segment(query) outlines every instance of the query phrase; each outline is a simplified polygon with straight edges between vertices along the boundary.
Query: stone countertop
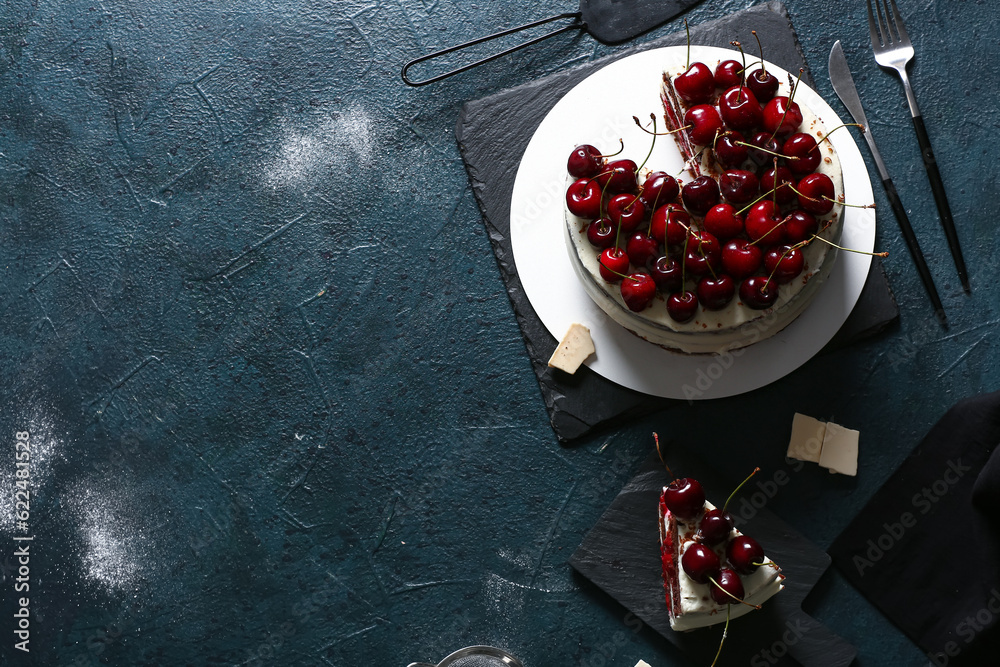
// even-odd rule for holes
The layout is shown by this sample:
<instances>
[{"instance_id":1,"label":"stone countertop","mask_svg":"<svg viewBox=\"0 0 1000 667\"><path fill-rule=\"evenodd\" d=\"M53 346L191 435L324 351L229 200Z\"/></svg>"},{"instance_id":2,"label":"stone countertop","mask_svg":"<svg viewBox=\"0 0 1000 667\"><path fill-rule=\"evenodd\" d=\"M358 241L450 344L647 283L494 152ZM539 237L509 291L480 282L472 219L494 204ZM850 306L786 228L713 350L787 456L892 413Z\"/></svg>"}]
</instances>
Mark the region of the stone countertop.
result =
<instances>
[{"instance_id":1,"label":"stone countertop","mask_svg":"<svg viewBox=\"0 0 1000 667\"><path fill-rule=\"evenodd\" d=\"M864 5L795 0L786 4L819 91L843 114L825 74L828 50L840 38L885 158L922 244L952 324L946 331L937 323L876 178L879 248L901 311L900 325L874 339L821 355L782 380L748 395L670 408L571 447L557 444L453 136L461 104L619 50L571 32L438 84L408 89L398 77L402 63L423 53L574 8L554 1L269 3L13 1L0 14L0 282L3 424L11 449L0 465L8 498L15 493L14 433L28 432L31 444L30 655L13 648L17 526L12 502L4 524L2 663L47 665L388 665L436 659L469 644L503 645L531 667L570 665L687 665L686 659L658 635L629 623L624 610L571 570L567 558L649 452L654 430L705 456L732 479L759 464L763 470L769 508L825 549L950 405L964 397L999 388L1000 368L991 351L1000 316L994 224L997 189L992 143L1000 118L991 85L1000 15L989 3L900 2L917 54L910 71L954 211L972 282L972 295L962 293L940 226L899 80L876 66L870 50ZM809 600L809 613L856 646L861 665L918 665L921 652L837 573L830 571ZM857 480L786 465L782 456L795 411L861 430L861 460ZM754 3L712 0L686 13L692 24L716 18ZM679 29L676 20L635 40L642 43Z\"/></svg>"}]
</instances>

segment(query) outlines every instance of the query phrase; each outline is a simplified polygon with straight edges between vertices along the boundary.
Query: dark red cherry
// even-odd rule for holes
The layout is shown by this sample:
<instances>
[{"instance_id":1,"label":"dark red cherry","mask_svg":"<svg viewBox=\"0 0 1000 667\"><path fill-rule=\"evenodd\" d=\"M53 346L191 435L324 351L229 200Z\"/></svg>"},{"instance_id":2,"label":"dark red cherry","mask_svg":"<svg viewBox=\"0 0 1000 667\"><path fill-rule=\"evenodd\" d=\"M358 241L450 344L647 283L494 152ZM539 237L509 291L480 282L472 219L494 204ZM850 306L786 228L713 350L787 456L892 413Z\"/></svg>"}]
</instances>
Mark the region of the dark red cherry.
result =
<instances>
[{"instance_id":1,"label":"dark red cherry","mask_svg":"<svg viewBox=\"0 0 1000 667\"><path fill-rule=\"evenodd\" d=\"M690 108L684 115L684 124L691 126L687 131L688 135L695 144L702 145L709 145L714 141L715 137L724 131L723 121L716 107L706 104L701 104Z\"/></svg>"},{"instance_id":2,"label":"dark red cherry","mask_svg":"<svg viewBox=\"0 0 1000 667\"><path fill-rule=\"evenodd\" d=\"M638 312L647 308L654 298L656 291L656 284L647 273L637 272L628 275L621 283L620 289L622 297L629 309L634 312Z\"/></svg>"},{"instance_id":3,"label":"dark red cherry","mask_svg":"<svg viewBox=\"0 0 1000 667\"><path fill-rule=\"evenodd\" d=\"M676 200L680 191L680 187L676 178L662 171L654 171L647 175L640 188L639 196L647 211L653 211L658 207Z\"/></svg>"},{"instance_id":4,"label":"dark red cherry","mask_svg":"<svg viewBox=\"0 0 1000 667\"><path fill-rule=\"evenodd\" d=\"M748 158L748 148L742 144L746 143L742 134L734 130L730 130L721 134L716 141L714 147L716 156L721 165L726 168L740 168Z\"/></svg>"},{"instance_id":5,"label":"dark red cherry","mask_svg":"<svg viewBox=\"0 0 1000 667\"><path fill-rule=\"evenodd\" d=\"M754 274L760 269L763 259L763 252L759 246L750 244L747 239L733 239L724 245L721 255L721 260L724 271L735 280L742 280Z\"/></svg>"},{"instance_id":6,"label":"dark red cherry","mask_svg":"<svg viewBox=\"0 0 1000 667\"><path fill-rule=\"evenodd\" d=\"M734 280L728 275L723 273L719 273L715 276L705 276L698 283L696 290L699 303L708 310L719 310L728 305L735 295L736 287Z\"/></svg>"},{"instance_id":7,"label":"dark red cherry","mask_svg":"<svg viewBox=\"0 0 1000 667\"><path fill-rule=\"evenodd\" d=\"M768 132L760 132L751 136L750 142L755 148L749 149L749 157L756 165L771 165L775 156L781 155L781 143Z\"/></svg>"},{"instance_id":8,"label":"dark red cherry","mask_svg":"<svg viewBox=\"0 0 1000 667\"><path fill-rule=\"evenodd\" d=\"M802 178L797 186L799 204L801 208L815 215L824 215L833 209L835 192L833 183L829 176L819 173L813 173Z\"/></svg>"},{"instance_id":9,"label":"dark red cherry","mask_svg":"<svg viewBox=\"0 0 1000 667\"><path fill-rule=\"evenodd\" d=\"M587 228L587 236L588 240L593 247L601 249L608 248L615 244L617 229L607 217L603 217L590 223Z\"/></svg>"},{"instance_id":10,"label":"dark red cherry","mask_svg":"<svg viewBox=\"0 0 1000 667\"><path fill-rule=\"evenodd\" d=\"M683 243L691 223L690 215L678 204L673 203L660 207L653 213L650 223L650 234L660 242L664 242L668 245L677 245Z\"/></svg>"},{"instance_id":11,"label":"dark red cherry","mask_svg":"<svg viewBox=\"0 0 1000 667\"><path fill-rule=\"evenodd\" d=\"M630 232L636 229L645 217L645 207L636 195L629 194L619 194L612 197L607 204L607 214L612 223L621 227L622 231Z\"/></svg>"},{"instance_id":12,"label":"dark red cherry","mask_svg":"<svg viewBox=\"0 0 1000 667\"><path fill-rule=\"evenodd\" d=\"M726 551L727 560L736 572L746 575L754 573L764 561L765 557L764 550L756 540L746 535L738 535L728 543Z\"/></svg>"},{"instance_id":13,"label":"dark red cherry","mask_svg":"<svg viewBox=\"0 0 1000 667\"><path fill-rule=\"evenodd\" d=\"M692 231L688 243L687 250L695 250L700 253L709 255L714 258L718 257L721 251L721 244L714 235L707 231Z\"/></svg>"},{"instance_id":14,"label":"dark red cherry","mask_svg":"<svg viewBox=\"0 0 1000 667\"><path fill-rule=\"evenodd\" d=\"M787 96L778 96L769 101L765 106L763 112L763 126L766 131L779 137L784 137L798 130L802 123L803 117L798 104L790 101Z\"/></svg>"},{"instance_id":15,"label":"dark red cherry","mask_svg":"<svg viewBox=\"0 0 1000 667\"><path fill-rule=\"evenodd\" d=\"M714 73L715 85L720 88L727 89L742 83L743 77L743 66L740 62L733 60L724 60L717 65Z\"/></svg>"},{"instance_id":16,"label":"dark red cherry","mask_svg":"<svg viewBox=\"0 0 1000 667\"><path fill-rule=\"evenodd\" d=\"M718 576L710 586L710 597L719 605L734 604L738 604L745 598L745 590L739 575L734 570L727 568L722 568Z\"/></svg>"},{"instance_id":17,"label":"dark red cherry","mask_svg":"<svg viewBox=\"0 0 1000 667\"><path fill-rule=\"evenodd\" d=\"M762 310L772 307L776 303L778 295L778 286L776 282L763 276L753 276L744 280L740 286L739 293L741 301L751 309Z\"/></svg>"},{"instance_id":18,"label":"dark red cherry","mask_svg":"<svg viewBox=\"0 0 1000 667\"><path fill-rule=\"evenodd\" d=\"M687 272L695 276L701 276L719 270L721 266L721 245L717 239L707 231L696 231L691 233L685 248L684 267Z\"/></svg>"},{"instance_id":19,"label":"dark red cherry","mask_svg":"<svg viewBox=\"0 0 1000 667\"><path fill-rule=\"evenodd\" d=\"M693 519L701 513L704 507L705 499L704 491L700 482L692 478L680 478L672 480L664 489L663 494L664 503L671 513L682 520L689 521Z\"/></svg>"},{"instance_id":20,"label":"dark red cherry","mask_svg":"<svg viewBox=\"0 0 1000 667\"><path fill-rule=\"evenodd\" d=\"M773 198L779 205L788 204L796 200L796 194L792 188L795 178L788 167L780 165L778 167L762 168L760 179L760 193L774 193L767 198Z\"/></svg>"},{"instance_id":21,"label":"dark red cherry","mask_svg":"<svg viewBox=\"0 0 1000 667\"><path fill-rule=\"evenodd\" d=\"M747 79L747 85L754 93L761 104L765 104L775 97L778 91L779 85L779 81L773 74L766 72L761 68L759 68L750 73Z\"/></svg>"},{"instance_id":22,"label":"dark red cherry","mask_svg":"<svg viewBox=\"0 0 1000 667\"><path fill-rule=\"evenodd\" d=\"M756 199L760 193L760 186L757 176L752 172L741 169L731 169L722 173L719 179L719 187L722 197L728 202L736 204L746 204Z\"/></svg>"},{"instance_id":23,"label":"dark red cherry","mask_svg":"<svg viewBox=\"0 0 1000 667\"><path fill-rule=\"evenodd\" d=\"M604 159L598 150L592 145L585 144L576 147L571 153L569 157L567 166L569 174L575 178L589 178L595 176L601 169L604 163Z\"/></svg>"},{"instance_id":24,"label":"dark red cherry","mask_svg":"<svg viewBox=\"0 0 1000 667\"><path fill-rule=\"evenodd\" d=\"M791 135L784 142L781 152L789 158L787 164L792 173L799 177L814 172L821 162L821 157L816 141L811 135L799 132Z\"/></svg>"},{"instance_id":25,"label":"dark red cherry","mask_svg":"<svg viewBox=\"0 0 1000 667\"><path fill-rule=\"evenodd\" d=\"M715 84L714 77L711 69L703 63L696 62L691 64L687 70L673 79L674 87L680 98L689 104L702 104L708 102L714 94Z\"/></svg>"},{"instance_id":26,"label":"dark red cherry","mask_svg":"<svg viewBox=\"0 0 1000 667\"><path fill-rule=\"evenodd\" d=\"M692 223L690 214L680 204L670 204L667 208L667 219L665 229L665 241L667 245L675 246L683 244L691 228Z\"/></svg>"},{"instance_id":27,"label":"dark red cherry","mask_svg":"<svg viewBox=\"0 0 1000 667\"><path fill-rule=\"evenodd\" d=\"M567 207L573 215L587 219L594 220L600 217L601 207L601 189L599 184L594 180L584 178L575 181L567 187L566 198Z\"/></svg>"},{"instance_id":28,"label":"dark red cherry","mask_svg":"<svg viewBox=\"0 0 1000 667\"><path fill-rule=\"evenodd\" d=\"M717 270L721 266L720 261L699 253L695 250L688 250L683 257L683 266L687 274L693 277L698 277L706 275Z\"/></svg>"},{"instance_id":29,"label":"dark red cherry","mask_svg":"<svg viewBox=\"0 0 1000 667\"><path fill-rule=\"evenodd\" d=\"M706 512L702 518L699 527L699 532L700 540L705 544L712 546L719 544L728 539L735 525L734 518L729 512L724 512L722 509L716 508Z\"/></svg>"},{"instance_id":30,"label":"dark red cherry","mask_svg":"<svg viewBox=\"0 0 1000 667\"><path fill-rule=\"evenodd\" d=\"M616 283L622 280L622 276L628 272L629 266L629 260L627 254L621 248L611 247L602 251L599 258L599 271L604 280L610 283Z\"/></svg>"},{"instance_id":31,"label":"dark red cherry","mask_svg":"<svg viewBox=\"0 0 1000 667\"><path fill-rule=\"evenodd\" d=\"M607 194L634 193L637 189L637 165L631 159L621 159L607 163L594 178Z\"/></svg>"},{"instance_id":32,"label":"dark red cherry","mask_svg":"<svg viewBox=\"0 0 1000 667\"><path fill-rule=\"evenodd\" d=\"M748 237L759 245L768 246L781 243L785 239L782 224L782 218L778 217L776 205L769 199L765 199L751 206L745 218L744 225Z\"/></svg>"},{"instance_id":33,"label":"dark red cherry","mask_svg":"<svg viewBox=\"0 0 1000 667\"><path fill-rule=\"evenodd\" d=\"M707 584L709 580L717 578L722 567L718 556L711 548L693 541L684 552L681 558L681 565L685 573L696 582L702 584Z\"/></svg>"},{"instance_id":34,"label":"dark red cherry","mask_svg":"<svg viewBox=\"0 0 1000 667\"><path fill-rule=\"evenodd\" d=\"M785 216L783 225L785 239L788 243L793 244L807 240L816 234L819 229L819 224L816 218L811 214L806 211L799 209L795 209Z\"/></svg>"},{"instance_id":35,"label":"dark red cherry","mask_svg":"<svg viewBox=\"0 0 1000 667\"><path fill-rule=\"evenodd\" d=\"M720 193L718 183L713 179L705 175L697 177L683 186L681 194L684 205L690 212L702 217L713 206L718 203Z\"/></svg>"},{"instance_id":36,"label":"dark red cherry","mask_svg":"<svg viewBox=\"0 0 1000 667\"><path fill-rule=\"evenodd\" d=\"M644 232L637 232L628 239L626 246L626 252L632 265L639 268L645 268L660 252L660 245L658 241Z\"/></svg>"},{"instance_id":37,"label":"dark red cherry","mask_svg":"<svg viewBox=\"0 0 1000 667\"><path fill-rule=\"evenodd\" d=\"M667 299L666 308L669 316L675 321L679 323L684 323L692 320L697 312L698 304L697 296L692 291L684 291L671 294Z\"/></svg>"},{"instance_id":38,"label":"dark red cherry","mask_svg":"<svg viewBox=\"0 0 1000 667\"><path fill-rule=\"evenodd\" d=\"M744 230L743 218L731 204L721 203L713 207L706 213L703 223L706 231L723 241L730 239L741 234Z\"/></svg>"},{"instance_id":39,"label":"dark red cherry","mask_svg":"<svg viewBox=\"0 0 1000 667\"><path fill-rule=\"evenodd\" d=\"M668 294L679 291L683 284L683 270L681 265L676 259L666 256L660 256L653 264L650 269L651 276L660 291Z\"/></svg>"},{"instance_id":40,"label":"dark red cherry","mask_svg":"<svg viewBox=\"0 0 1000 667\"><path fill-rule=\"evenodd\" d=\"M744 86L735 86L725 91L719 101L719 109L722 119L730 128L741 131L746 131L754 129L761 125L762 113L761 107L756 97L750 89Z\"/></svg>"},{"instance_id":41,"label":"dark red cherry","mask_svg":"<svg viewBox=\"0 0 1000 667\"><path fill-rule=\"evenodd\" d=\"M804 267L804 257L800 248L784 245L770 248L765 255L765 271L776 281L780 284L787 284L800 275Z\"/></svg>"}]
</instances>

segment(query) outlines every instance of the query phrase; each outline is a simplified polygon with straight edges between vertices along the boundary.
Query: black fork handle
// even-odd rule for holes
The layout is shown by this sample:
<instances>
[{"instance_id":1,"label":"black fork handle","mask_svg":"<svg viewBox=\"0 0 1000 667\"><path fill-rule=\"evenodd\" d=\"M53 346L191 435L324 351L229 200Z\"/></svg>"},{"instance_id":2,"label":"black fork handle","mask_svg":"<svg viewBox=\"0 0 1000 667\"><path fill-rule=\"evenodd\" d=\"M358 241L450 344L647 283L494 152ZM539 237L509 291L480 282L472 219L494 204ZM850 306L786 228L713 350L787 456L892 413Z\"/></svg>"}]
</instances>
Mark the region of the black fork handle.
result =
<instances>
[{"instance_id":1,"label":"black fork handle","mask_svg":"<svg viewBox=\"0 0 1000 667\"><path fill-rule=\"evenodd\" d=\"M923 120L921 115L914 115L912 119L920 147L924 165L928 175L933 195L950 250L953 257L960 280L964 290L970 293L970 286L966 268L954 222L943 183Z\"/></svg>"},{"instance_id":2,"label":"black fork handle","mask_svg":"<svg viewBox=\"0 0 1000 667\"><path fill-rule=\"evenodd\" d=\"M561 14L503 31L454 46L443 49L407 62L401 70L401 77L406 84L415 87L429 84L468 70L479 65L501 57L566 31L571 30L585 30L588 26L581 21L581 11ZM569 18L573 19L572 23L548 33L472 63L468 64L431 78L418 81L412 80L408 75L408 70L414 65L488 41L555 21Z\"/></svg>"}]
</instances>

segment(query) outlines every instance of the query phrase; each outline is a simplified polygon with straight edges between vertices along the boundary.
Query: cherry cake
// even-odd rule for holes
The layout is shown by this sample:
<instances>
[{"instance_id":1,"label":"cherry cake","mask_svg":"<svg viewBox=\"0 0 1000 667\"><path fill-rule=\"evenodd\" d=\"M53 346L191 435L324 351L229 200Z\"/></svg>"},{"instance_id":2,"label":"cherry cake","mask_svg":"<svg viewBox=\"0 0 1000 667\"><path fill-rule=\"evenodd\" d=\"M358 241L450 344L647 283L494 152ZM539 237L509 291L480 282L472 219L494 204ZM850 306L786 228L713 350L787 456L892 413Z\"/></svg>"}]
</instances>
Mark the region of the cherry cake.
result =
<instances>
[{"instance_id":1,"label":"cherry cake","mask_svg":"<svg viewBox=\"0 0 1000 667\"><path fill-rule=\"evenodd\" d=\"M669 496L676 482L664 488L659 505L659 524L664 588L671 627L676 631L686 631L726 622L750 612L783 589L784 576L775 563L765 556L762 547L752 538L743 534L732 525L732 519L723 511L718 510L701 496L702 506L686 508L671 502ZM729 520L711 522L720 516ZM680 483L697 482L683 478Z\"/></svg>"},{"instance_id":2,"label":"cherry cake","mask_svg":"<svg viewBox=\"0 0 1000 667\"><path fill-rule=\"evenodd\" d=\"M668 52L660 88L664 119L685 162L681 178L616 156L606 156L590 145L579 145L569 157L566 202L566 236L572 263L589 296L618 324L656 345L690 354L710 354L743 347L772 336L796 319L813 300L834 263L837 249L824 241L839 242L843 217L843 178L837 152L826 137L831 128L794 94L802 89L793 81L779 81L769 72L760 77L761 61L751 61L745 81L742 64L731 61L687 65L683 49Z\"/></svg>"}]
</instances>

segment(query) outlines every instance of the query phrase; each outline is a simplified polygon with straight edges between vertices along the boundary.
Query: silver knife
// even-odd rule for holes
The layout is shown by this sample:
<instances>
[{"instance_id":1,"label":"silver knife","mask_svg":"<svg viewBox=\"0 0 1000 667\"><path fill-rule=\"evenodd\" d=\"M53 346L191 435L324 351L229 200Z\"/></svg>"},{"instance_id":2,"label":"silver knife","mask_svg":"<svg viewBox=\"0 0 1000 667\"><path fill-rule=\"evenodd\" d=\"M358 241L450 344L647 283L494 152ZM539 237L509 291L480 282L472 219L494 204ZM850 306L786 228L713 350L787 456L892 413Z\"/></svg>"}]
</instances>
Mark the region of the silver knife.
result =
<instances>
[{"instance_id":1,"label":"silver knife","mask_svg":"<svg viewBox=\"0 0 1000 667\"><path fill-rule=\"evenodd\" d=\"M869 126L845 56L839 39L833 46L829 58L829 71L833 88L856 122L862 126L862 133L870 149L885 190L921 279L941 322L946 325L945 313L931 275L896 189L877 148Z\"/></svg>"}]
</instances>

